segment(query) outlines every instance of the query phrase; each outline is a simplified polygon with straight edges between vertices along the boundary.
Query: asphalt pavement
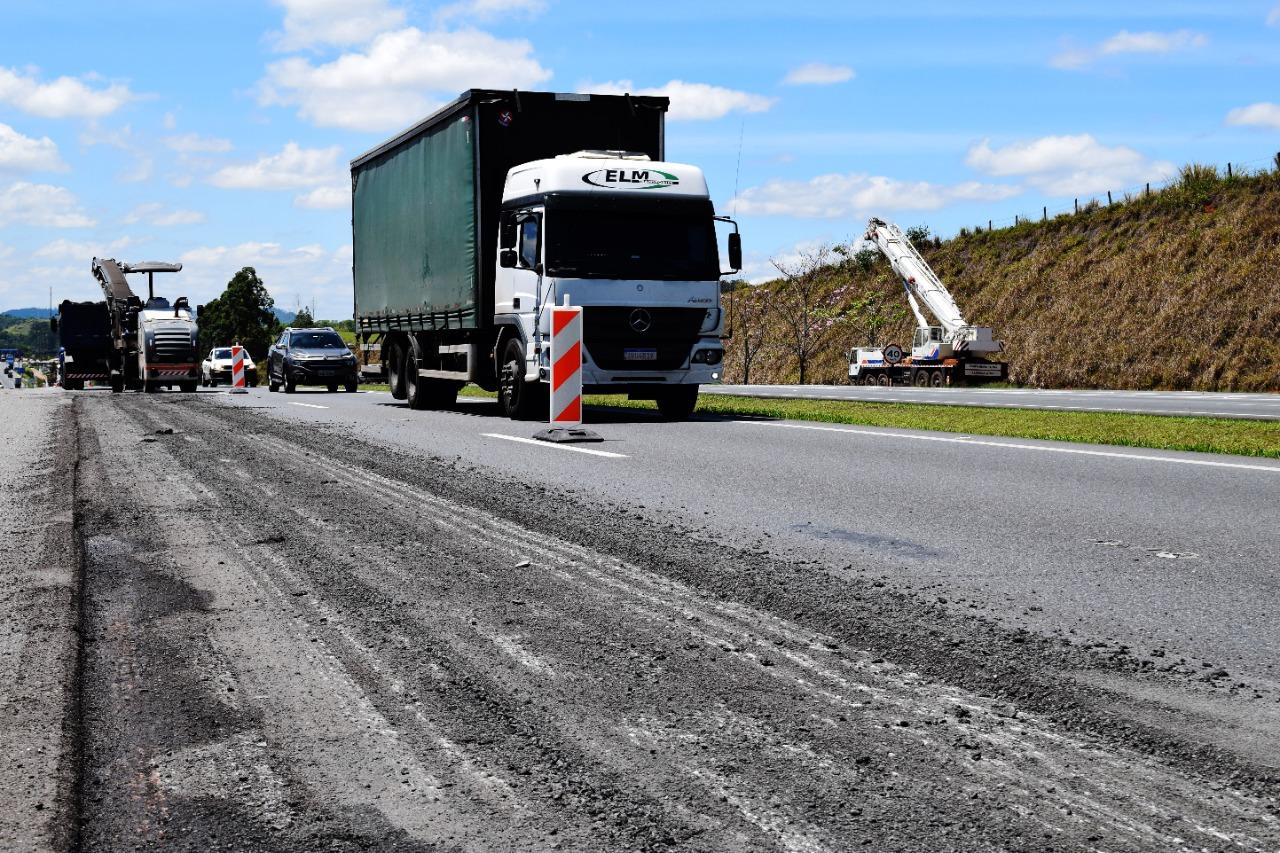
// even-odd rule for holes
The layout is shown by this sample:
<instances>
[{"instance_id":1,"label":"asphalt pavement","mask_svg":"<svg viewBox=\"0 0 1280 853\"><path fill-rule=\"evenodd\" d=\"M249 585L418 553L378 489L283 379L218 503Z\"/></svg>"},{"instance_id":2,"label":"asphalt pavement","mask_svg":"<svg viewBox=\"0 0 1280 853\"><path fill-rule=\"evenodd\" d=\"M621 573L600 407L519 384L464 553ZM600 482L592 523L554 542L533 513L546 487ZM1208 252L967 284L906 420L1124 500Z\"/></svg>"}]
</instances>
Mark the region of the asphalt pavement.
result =
<instances>
[{"instance_id":1,"label":"asphalt pavement","mask_svg":"<svg viewBox=\"0 0 1280 853\"><path fill-rule=\"evenodd\" d=\"M492 400L463 399L451 411L415 412L383 393L267 392L70 395L83 569L77 846L87 849L717 850L1162 849L1280 849L1280 660L1274 523L1280 463L1257 459L764 420L702 418L674 424L634 410L588 410L602 443L559 447L530 439L540 425L501 419Z\"/></svg>"},{"instance_id":2,"label":"asphalt pavement","mask_svg":"<svg viewBox=\"0 0 1280 853\"><path fill-rule=\"evenodd\" d=\"M907 402L929 404L1097 412L1123 412L1158 415L1280 420L1280 393L1234 393L1171 391L1063 390L964 388L934 388L826 385L720 385L704 387L703 393L771 398Z\"/></svg>"}]
</instances>

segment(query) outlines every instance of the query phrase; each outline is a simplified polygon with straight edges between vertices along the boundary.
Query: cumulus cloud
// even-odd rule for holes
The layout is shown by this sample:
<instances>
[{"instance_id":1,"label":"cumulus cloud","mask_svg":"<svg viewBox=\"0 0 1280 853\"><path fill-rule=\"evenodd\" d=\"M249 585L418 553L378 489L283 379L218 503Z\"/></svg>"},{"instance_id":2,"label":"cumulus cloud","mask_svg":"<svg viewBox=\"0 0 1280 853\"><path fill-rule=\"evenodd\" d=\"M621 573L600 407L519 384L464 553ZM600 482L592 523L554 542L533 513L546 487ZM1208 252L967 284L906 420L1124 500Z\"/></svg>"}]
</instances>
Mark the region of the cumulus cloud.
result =
<instances>
[{"instance_id":1,"label":"cumulus cloud","mask_svg":"<svg viewBox=\"0 0 1280 853\"><path fill-rule=\"evenodd\" d=\"M254 267L279 305L291 305L295 299L308 302L315 297L320 316L350 317L352 303L351 252L349 244L330 250L318 244L309 244L290 248L275 242L246 242L234 245L222 245L192 248L178 258L184 264L183 281L185 289L196 300L207 301L220 293L233 275L245 266Z\"/></svg>"},{"instance_id":2,"label":"cumulus cloud","mask_svg":"<svg viewBox=\"0 0 1280 853\"><path fill-rule=\"evenodd\" d=\"M378 35L365 51L347 53L328 63L317 65L302 57L291 57L269 65L266 77L259 85L259 102L263 105L297 106L299 116L318 126L374 131L396 129L422 118L467 88L529 88L550 78L551 74L532 57L532 45L525 40L504 40L476 30L425 32L412 27Z\"/></svg>"},{"instance_id":3,"label":"cumulus cloud","mask_svg":"<svg viewBox=\"0 0 1280 853\"><path fill-rule=\"evenodd\" d=\"M0 123L0 171L28 172L33 171L66 171L67 167L61 158L56 144L48 136L37 139L23 135L6 124Z\"/></svg>"},{"instance_id":4,"label":"cumulus cloud","mask_svg":"<svg viewBox=\"0 0 1280 853\"><path fill-rule=\"evenodd\" d=\"M122 218L123 224L133 224L144 223L160 227L165 227L196 224L204 222L206 218L204 213L197 211L185 209L171 209L160 203L146 203L136 207Z\"/></svg>"},{"instance_id":5,"label":"cumulus cloud","mask_svg":"<svg viewBox=\"0 0 1280 853\"><path fill-rule=\"evenodd\" d=\"M1027 141L1015 142L1000 148L992 148L989 140L984 140L971 148L965 162L974 169L995 177L1020 177L1047 194L1055 196L1088 195L1112 189L1120 189L1145 181L1162 180L1173 175L1177 170L1171 162L1153 160L1127 146L1105 146L1089 134L1049 136Z\"/></svg>"},{"instance_id":6,"label":"cumulus cloud","mask_svg":"<svg viewBox=\"0 0 1280 853\"><path fill-rule=\"evenodd\" d=\"M836 84L848 81L854 78L855 74L854 70L847 66L813 62L792 69L783 79L783 83L787 85L827 85Z\"/></svg>"},{"instance_id":7,"label":"cumulus cloud","mask_svg":"<svg viewBox=\"0 0 1280 853\"><path fill-rule=\"evenodd\" d=\"M1236 126L1249 126L1280 129L1280 104L1265 102L1260 102L1248 106L1233 109L1227 114L1226 124Z\"/></svg>"},{"instance_id":8,"label":"cumulus cloud","mask_svg":"<svg viewBox=\"0 0 1280 853\"><path fill-rule=\"evenodd\" d=\"M329 186L322 186L296 197L293 206L305 209L328 210L348 208L351 204L351 190L349 184Z\"/></svg>"},{"instance_id":9,"label":"cumulus cloud","mask_svg":"<svg viewBox=\"0 0 1280 853\"><path fill-rule=\"evenodd\" d=\"M97 87L82 79L65 76L43 83L33 73L9 68L0 68L0 103L7 103L26 113L46 118L101 118L114 112L137 97L126 85L113 83Z\"/></svg>"},{"instance_id":10,"label":"cumulus cloud","mask_svg":"<svg viewBox=\"0 0 1280 853\"><path fill-rule=\"evenodd\" d=\"M274 0L275 4L285 10L283 32L273 34L272 39L276 48L283 51L306 49L327 45L336 46L348 46L366 43L379 33L401 26L405 20L405 12L390 5L384 0Z\"/></svg>"},{"instance_id":11,"label":"cumulus cloud","mask_svg":"<svg viewBox=\"0 0 1280 853\"><path fill-rule=\"evenodd\" d=\"M290 141L279 153L262 157L252 163L227 166L214 173L208 180L212 185L229 189L276 190L299 189L334 183L335 176L343 174L341 162L341 148L337 146L319 149L306 149Z\"/></svg>"},{"instance_id":12,"label":"cumulus cloud","mask_svg":"<svg viewBox=\"0 0 1280 853\"><path fill-rule=\"evenodd\" d=\"M1203 47L1208 43L1207 37L1201 33L1184 29L1171 32L1146 31L1134 32L1123 30L1092 47L1082 48L1068 47L1050 59L1050 65L1056 68L1067 70L1084 68L1104 58L1135 54L1156 55L1183 52Z\"/></svg>"},{"instance_id":13,"label":"cumulus cloud","mask_svg":"<svg viewBox=\"0 0 1280 853\"><path fill-rule=\"evenodd\" d=\"M436 19L442 22L457 18L468 18L488 21L503 17L535 15L545 10L547 4L542 0L466 0L464 1L443 6L436 14Z\"/></svg>"},{"instance_id":14,"label":"cumulus cloud","mask_svg":"<svg viewBox=\"0 0 1280 853\"><path fill-rule=\"evenodd\" d=\"M648 88L637 88L628 80L600 83L588 83L579 87L580 92L603 94L621 94L628 93L641 96L667 96L671 101L668 116L671 120L701 121L718 119L735 112L757 113L769 110L777 102L774 98L707 84L673 80L661 86Z\"/></svg>"},{"instance_id":15,"label":"cumulus cloud","mask_svg":"<svg viewBox=\"0 0 1280 853\"><path fill-rule=\"evenodd\" d=\"M60 228L80 228L93 226L96 222L84 213L76 196L65 188L51 185L17 182L0 191L0 226L15 225Z\"/></svg>"},{"instance_id":16,"label":"cumulus cloud","mask_svg":"<svg viewBox=\"0 0 1280 853\"><path fill-rule=\"evenodd\" d=\"M133 245L135 241L127 236L106 243L87 241L75 241L61 238L48 243L32 252L32 258L84 261L84 268L88 267L90 259L94 257L111 257Z\"/></svg>"},{"instance_id":17,"label":"cumulus cloud","mask_svg":"<svg viewBox=\"0 0 1280 853\"><path fill-rule=\"evenodd\" d=\"M972 201L998 201L1021 193L1020 187L971 181L948 185L919 181L905 181L862 173L821 175L806 181L775 180L745 190L732 202L737 214L835 219L880 212L936 210L957 203Z\"/></svg>"},{"instance_id":18,"label":"cumulus cloud","mask_svg":"<svg viewBox=\"0 0 1280 853\"><path fill-rule=\"evenodd\" d=\"M232 143L228 139L213 137L205 137L195 133L186 133L164 137L161 141L166 147L180 154L224 153L232 150Z\"/></svg>"}]
</instances>

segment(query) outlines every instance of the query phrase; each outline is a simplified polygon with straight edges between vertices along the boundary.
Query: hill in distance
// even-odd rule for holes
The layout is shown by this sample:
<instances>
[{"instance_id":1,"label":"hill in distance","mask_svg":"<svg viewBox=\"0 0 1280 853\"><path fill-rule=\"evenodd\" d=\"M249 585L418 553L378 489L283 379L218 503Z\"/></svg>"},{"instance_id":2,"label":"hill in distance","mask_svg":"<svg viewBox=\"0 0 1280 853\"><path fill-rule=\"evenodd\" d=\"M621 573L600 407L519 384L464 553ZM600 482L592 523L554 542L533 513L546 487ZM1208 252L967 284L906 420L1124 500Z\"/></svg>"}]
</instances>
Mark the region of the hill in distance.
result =
<instances>
[{"instance_id":1,"label":"hill in distance","mask_svg":"<svg viewBox=\"0 0 1280 853\"><path fill-rule=\"evenodd\" d=\"M6 310L0 313L5 316L21 319L48 319L51 315L49 308L33 308L22 308ZM54 309L55 314L57 309Z\"/></svg>"}]
</instances>

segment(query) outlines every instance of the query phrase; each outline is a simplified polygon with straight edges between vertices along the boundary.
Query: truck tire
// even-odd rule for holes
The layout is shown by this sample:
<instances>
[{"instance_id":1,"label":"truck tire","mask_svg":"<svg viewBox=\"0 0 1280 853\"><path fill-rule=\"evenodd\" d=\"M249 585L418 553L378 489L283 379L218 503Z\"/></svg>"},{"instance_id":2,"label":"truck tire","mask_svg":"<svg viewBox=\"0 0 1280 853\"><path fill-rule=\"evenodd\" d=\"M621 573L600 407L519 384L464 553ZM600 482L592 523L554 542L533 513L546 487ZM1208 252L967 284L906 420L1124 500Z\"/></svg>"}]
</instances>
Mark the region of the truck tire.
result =
<instances>
[{"instance_id":1,"label":"truck tire","mask_svg":"<svg viewBox=\"0 0 1280 853\"><path fill-rule=\"evenodd\" d=\"M326 387L328 393L336 393L338 389L338 383L329 383Z\"/></svg>"},{"instance_id":2,"label":"truck tire","mask_svg":"<svg viewBox=\"0 0 1280 853\"><path fill-rule=\"evenodd\" d=\"M403 360L403 380L406 399L412 409L421 410L450 408L456 401L458 383L449 380L420 377L417 372L422 361L420 345L412 338Z\"/></svg>"},{"instance_id":3,"label":"truck tire","mask_svg":"<svg viewBox=\"0 0 1280 853\"><path fill-rule=\"evenodd\" d=\"M195 393L197 386L194 380L192 381L184 382L179 384L180 390L185 393Z\"/></svg>"},{"instance_id":4,"label":"truck tire","mask_svg":"<svg viewBox=\"0 0 1280 853\"><path fill-rule=\"evenodd\" d=\"M865 386L875 386L879 384L876 375L869 373L864 376L862 384Z\"/></svg>"},{"instance_id":5,"label":"truck tire","mask_svg":"<svg viewBox=\"0 0 1280 853\"><path fill-rule=\"evenodd\" d=\"M504 350L501 375L499 379L498 401L504 415L513 420L529 420L538 416L540 398L548 396L540 392L541 383L524 382L525 362L525 352L522 343L514 337L508 341Z\"/></svg>"},{"instance_id":6,"label":"truck tire","mask_svg":"<svg viewBox=\"0 0 1280 853\"><path fill-rule=\"evenodd\" d=\"M110 381L111 392L114 394L122 393L124 389L124 380L122 376L117 375L112 377Z\"/></svg>"},{"instance_id":7,"label":"truck tire","mask_svg":"<svg viewBox=\"0 0 1280 853\"><path fill-rule=\"evenodd\" d=\"M696 407L700 385L680 385L659 391L656 401L657 407L661 415L668 420L684 420L690 417Z\"/></svg>"},{"instance_id":8,"label":"truck tire","mask_svg":"<svg viewBox=\"0 0 1280 853\"><path fill-rule=\"evenodd\" d=\"M891 377L886 373L882 373L878 378L878 384L883 387L887 387L891 386L892 382Z\"/></svg>"},{"instance_id":9,"label":"truck tire","mask_svg":"<svg viewBox=\"0 0 1280 853\"><path fill-rule=\"evenodd\" d=\"M404 348L397 344L393 343L387 349L388 358L386 368L387 379L392 399L401 400L406 399L406 391L403 380L402 365L404 358Z\"/></svg>"},{"instance_id":10,"label":"truck tire","mask_svg":"<svg viewBox=\"0 0 1280 853\"><path fill-rule=\"evenodd\" d=\"M930 375L930 385L935 388L940 388L944 386L944 376L942 370L933 370Z\"/></svg>"},{"instance_id":11,"label":"truck tire","mask_svg":"<svg viewBox=\"0 0 1280 853\"><path fill-rule=\"evenodd\" d=\"M916 372L913 378L913 385L917 387L928 387L930 383L930 377L928 371L921 370Z\"/></svg>"},{"instance_id":12,"label":"truck tire","mask_svg":"<svg viewBox=\"0 0 1280 853\"><path fill-rule=\"evenodd\" d=\"M155 393L159 391L159 386L157 383L150 381L144 381L143 388L144 393Z\"/></svg>"},{"instance_id":13,"label":"truck tire","mask_svg":"<svg viewBox=\"0 0 1280 853\"><path fill-rule=\"evenodd\" d=\"M345 384L345 391L348 393L353 393L357 392L358 387L358 383L354 381L350 381Z\"/></svg>"}]
</instances>

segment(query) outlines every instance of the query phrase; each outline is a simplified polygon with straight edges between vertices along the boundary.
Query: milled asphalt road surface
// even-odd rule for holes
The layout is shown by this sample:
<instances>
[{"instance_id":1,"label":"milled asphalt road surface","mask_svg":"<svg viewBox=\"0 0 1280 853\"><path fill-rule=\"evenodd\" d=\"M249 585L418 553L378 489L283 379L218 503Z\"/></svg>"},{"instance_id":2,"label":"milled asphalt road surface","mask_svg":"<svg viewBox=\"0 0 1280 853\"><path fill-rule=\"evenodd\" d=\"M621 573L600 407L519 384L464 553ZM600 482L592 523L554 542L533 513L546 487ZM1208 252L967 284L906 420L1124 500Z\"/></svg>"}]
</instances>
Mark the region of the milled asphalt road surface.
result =
<instances>
[{"instance_id":1,"label":"milled asphalt road surface","mask_svg":"<svg viewBox=\"0 0 1280 853\"><path fill-rule=\"evenodd\" d=\"M1280 420L1280 394L1142 391L886 387L837 385L721 385L704 387L704 393L772 398L909 402L914 403L1091 412L1117 412L1265 420Z\"/></svg>"},{"instance_id":2,"label":"milled asphalt road surface","mask_svg":"<svg viewBox=\"0 0 1280 853\"><path fill-rule=\"evenodd\" d=\"M463 401L451 412L412 412L385 394L267 393L76 394L61 435L74 435L76 513L84 549L75 795L56 807L84 849L501 850L1275 850L1280 849L1280 731L1275 520L1280 464L1260 460L882 430L706 419L671 425L637 412L591 412L606 442L573 450L526 442L536 425L502 420L490 401Z\"/></svg>"}]
</instances>

